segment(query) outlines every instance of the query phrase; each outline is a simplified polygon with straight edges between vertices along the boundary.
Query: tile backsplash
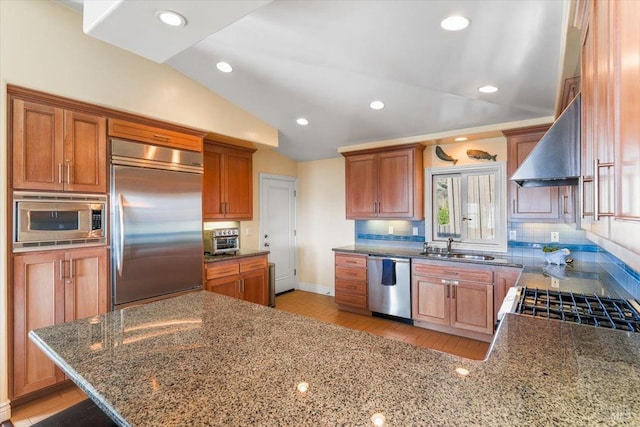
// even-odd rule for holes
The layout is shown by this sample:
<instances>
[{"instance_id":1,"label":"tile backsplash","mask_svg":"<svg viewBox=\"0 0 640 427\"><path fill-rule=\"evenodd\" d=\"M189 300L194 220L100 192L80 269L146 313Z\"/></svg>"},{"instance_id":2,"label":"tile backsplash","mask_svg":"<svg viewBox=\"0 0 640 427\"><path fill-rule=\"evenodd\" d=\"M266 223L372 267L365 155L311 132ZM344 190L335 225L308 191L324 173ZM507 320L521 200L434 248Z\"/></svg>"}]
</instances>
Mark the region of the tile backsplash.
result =
<instances>
[{"instance_id":1,"label":"tile backsplash","mask_svg":"<svg viewBox=\"0 0 640 427\"><path fill-rule=\"evenodd\" d=\"M355 220L355 243L358 245L367 245L371 246L382 245L401 247L421 247L425 239L425 225L424 221L379 220ZM414 234L414 228L416 233Z\"/></svg>"}]
</instances>

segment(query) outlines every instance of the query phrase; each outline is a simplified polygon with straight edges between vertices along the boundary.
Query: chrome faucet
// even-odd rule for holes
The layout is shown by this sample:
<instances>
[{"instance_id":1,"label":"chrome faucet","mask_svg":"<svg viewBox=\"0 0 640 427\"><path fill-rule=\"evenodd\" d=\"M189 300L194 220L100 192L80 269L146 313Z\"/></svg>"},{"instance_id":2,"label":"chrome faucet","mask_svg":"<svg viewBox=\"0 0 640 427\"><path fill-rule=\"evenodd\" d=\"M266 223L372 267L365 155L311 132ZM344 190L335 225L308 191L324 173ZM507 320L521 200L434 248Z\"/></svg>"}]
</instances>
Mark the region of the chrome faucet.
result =
<instances>
[{"instance_id":1,"label":"chrome faucet","mask_svg":"<svg viewBox=\"0 0 640 427\"><path fill-rule=\"evenodd\" d=\"M451 253L451 248L452 242L455 240L452 238L448 238L447 243L447 253Z\"/></svg>"}]
</instances>

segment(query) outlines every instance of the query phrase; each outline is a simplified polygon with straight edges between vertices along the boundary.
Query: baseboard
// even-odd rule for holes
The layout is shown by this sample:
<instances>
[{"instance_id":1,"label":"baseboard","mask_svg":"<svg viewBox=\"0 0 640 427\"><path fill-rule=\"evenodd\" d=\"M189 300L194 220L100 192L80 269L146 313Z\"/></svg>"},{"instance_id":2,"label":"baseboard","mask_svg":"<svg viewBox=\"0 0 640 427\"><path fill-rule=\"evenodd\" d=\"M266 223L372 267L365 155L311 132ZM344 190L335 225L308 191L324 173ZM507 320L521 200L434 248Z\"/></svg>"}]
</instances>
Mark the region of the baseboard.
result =
<instances>
[{"instance_id":1,"label":"baseboard","mask_svg":"<svg viewBox=\"0 0 640 427\"><path fill-rule=\"evenodd\" d=\"M298 282L296 289L305 291L324 295L335 296L335 290L324 287L317 285Z\"/></svg>"},{"instance_id":2,"label":"baseboard","mask_svg":"<svg viewBox=\"0 0 640 427\"><path fill-rule=\"evenodd\" d=\"M11 408L10 401L7 401L0 403L0 422L2 422L10 420L11 416Z\"/></svg>"}]
</instances>

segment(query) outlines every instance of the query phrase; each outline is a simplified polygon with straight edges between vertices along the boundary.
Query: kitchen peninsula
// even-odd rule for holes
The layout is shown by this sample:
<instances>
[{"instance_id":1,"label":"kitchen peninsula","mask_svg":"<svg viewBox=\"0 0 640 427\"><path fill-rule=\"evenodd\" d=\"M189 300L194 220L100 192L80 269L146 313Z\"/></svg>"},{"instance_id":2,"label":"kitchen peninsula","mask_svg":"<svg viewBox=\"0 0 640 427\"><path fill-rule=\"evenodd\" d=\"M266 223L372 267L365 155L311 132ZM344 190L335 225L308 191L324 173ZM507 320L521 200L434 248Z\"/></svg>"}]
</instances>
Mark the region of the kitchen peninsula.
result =
<instances>
[{"instance_id":1,"label":"kitchen peninsula","mask_svg":"<svg viewBox=\"0 0 640 427\"><path fill-rule=\"evenodd\" d=\"M98 406L120 425L152 426L183 425L371 425L374 414L385 416L385 426L472 425L639 425L640 417L640 335L510 314L502 322L485 361L472 361L211 293L201 291L30 332L30 336Z\"/></svg>"}]
</instances>

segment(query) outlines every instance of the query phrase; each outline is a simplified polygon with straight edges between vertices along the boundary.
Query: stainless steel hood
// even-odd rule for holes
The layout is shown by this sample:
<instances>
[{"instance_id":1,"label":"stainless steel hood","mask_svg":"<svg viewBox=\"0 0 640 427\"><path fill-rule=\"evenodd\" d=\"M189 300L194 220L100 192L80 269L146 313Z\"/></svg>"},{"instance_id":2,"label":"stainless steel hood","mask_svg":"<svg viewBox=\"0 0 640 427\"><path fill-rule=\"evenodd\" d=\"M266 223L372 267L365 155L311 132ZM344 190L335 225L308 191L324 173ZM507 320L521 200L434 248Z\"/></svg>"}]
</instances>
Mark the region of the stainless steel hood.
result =
<instances>
[{"instance_id":1,"label":"stainless steel hood","mask_svg":"<svg viewBox=\"0 0 640 427\"><path fill-rule=\"evenodd\" d=\"M580 177L581 135L581 94L579 93L567 107L544 135L531 152L525 159L510 179L523 187L533 187L554 186L577 185Z\"/></svg>"}]
</instances>

